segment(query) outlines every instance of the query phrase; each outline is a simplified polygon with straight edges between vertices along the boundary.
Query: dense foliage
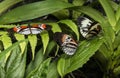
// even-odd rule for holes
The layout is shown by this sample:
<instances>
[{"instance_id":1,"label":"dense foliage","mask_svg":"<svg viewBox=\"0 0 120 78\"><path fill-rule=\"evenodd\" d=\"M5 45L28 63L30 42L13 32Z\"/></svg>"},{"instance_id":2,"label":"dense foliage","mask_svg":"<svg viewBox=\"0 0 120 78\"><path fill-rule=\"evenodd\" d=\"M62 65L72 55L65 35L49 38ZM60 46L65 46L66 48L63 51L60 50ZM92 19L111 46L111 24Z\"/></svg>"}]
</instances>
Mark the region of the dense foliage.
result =
<instances>
[{"instance_id":1,"label":"dense foliage","mask_svg":"<svg viewBox=\"0 0 120 78\"><path fill-rule=\"evenodd\" d=\"M58 77L65 78L119 78L120 76L120 36L120 7L119 2L116 2L112 0L100 0L92 1L92 2L88 0L2 0L0 3L0 78L60 78ZM84 39L80 33L76 21L79 16L86 16L99 23L102 28L102 30L99 36L94 37L90 39ZM63 32L73 36L79 44L79 45L75 54L71 56L67 55L61 50L57 44L53 39L53 36L55 32ZM35 23L39 24L44 23L49 25L53 28L49 31L45 31L39 34L35 35L22 35L18 33L14 33L13 31L7 31L17 25L25 25L32 24Z\"/></svg>"}]
</instances>

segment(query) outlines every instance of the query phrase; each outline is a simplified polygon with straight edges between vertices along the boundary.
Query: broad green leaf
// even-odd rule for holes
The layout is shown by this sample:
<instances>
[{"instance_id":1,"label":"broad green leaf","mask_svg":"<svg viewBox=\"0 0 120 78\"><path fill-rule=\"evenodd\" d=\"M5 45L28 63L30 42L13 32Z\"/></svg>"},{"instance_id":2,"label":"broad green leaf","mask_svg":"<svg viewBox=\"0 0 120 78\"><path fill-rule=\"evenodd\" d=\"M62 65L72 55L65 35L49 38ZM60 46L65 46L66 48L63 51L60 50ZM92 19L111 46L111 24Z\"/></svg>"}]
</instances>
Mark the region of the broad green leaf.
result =
<instances>
[{"instance_id":1,"label":"broad green leaf","mask_svg":"<svg viewBox=\"0 0 120 78\"><path fill-rule=\"evenodd\" d=\"M42 41L43 45L44 50L43 48L43 54L45 54L46 49L49 42L49 35L47 31L44 32L40 34L41 36Z\"/></svg>"},{"instance_id":2,"label":"broad green leaf","mask_svg":"<svg viewBox=\"0 0 120 78\"><path fill-rule=\"evenodd\" d=\"M115 38L115 34L113 29L111 25L107 22L104 22L100 24L102 28L103 32L104 41L107 46L107 47L112 53L113 49L113 44L112 43L114 42Z\"/></svg>"},{"instance_id":3,"label":"broad green leaf","mask_svg":"<svg viewBox=\"0 0 120 78\"><path fill-rule=\"evenodd\" d=\"M49 57L48 59L42 62L39 66L36 71L35 71L30 75L27 77L25 78L46 78L47 77L47 73L49 73L48 70L48 68L50 64L51 59Z\"/></svg>"},{"instance_id":4,"label":"broad green leaf","mask_svg":"<svg viewBox=\"0 0 120 78\"><path fill-rule=\"evenodd\" d=\"M81 12L85 14L94 19L94 20L100 22L98 23L103 23L101 22L105 21L104 16L98 11L90 7L85 6L81 6L81 7L70 8L78 12Z\"/></svg>"},{"instance_id":5,"label":"broad green leaf","mask_svg":"<svg viewBox=\"0 0 120 78\"><path fill-rule=\"evenodd\" d=\"M20 48L18 45L17 47L13 49L9 58L6 64L7 64L6 67L7 65L6 74L6 78L23 78L24 76L26 64L26 51L27 51L26 49L24 53L23 54L22 56L21 54Z\"/></svg>"},{"instance_id":6,"label":"broad green leaf","mask_svg":"<svg viewBox=\"0 0 120 78\"><path fill-rule=\"evenodd\" d=\"M34 59L35 50L37 43L37 39L36 35L29 35L28 38L31 46L32 52L32 59Z\"/></svg>"},{"instance_id":7,"label":"broad green leaf","mask_svg":"<svg viewBox=\"0 0 120 78\"><path fill-rule=\"evenodd\" d=\"M27 68L25 75L25 77L27 77L33 73L35 71L36 71L43 61L44 59L42 51L43 53L43 49L41 48L37 53L35 56L35 57L30 63Z\"/></svg>"},{"instance_id":8,"label":"broad green leaf","mask_svg":"<svg viewBox=\"0 0 120 78\"><path fill-rule=\"evenodd\" d=\"M120 30L116 35L113 45L115 50L120 44Z\"/></svg>"},{"instance_id":9,"label":"broad green leaf","mask_svg":"<svg viewBox=\"0 0 120 78\"><path fill-rule=\"evenodd\" d=\"M77 36L77 40L79 40L79 36L78 27L73 21L69 20L62 20L58 22L63 23L65 24L73 30Z\"/></svg>"},{"instance_id":10,"label":"broad green leaf","mask_svg":"<svg viewBox=\"0 0 120 78\"><path fill-rule=\"evenodd\" d=\"M120 4L118 8L116 11L116 16L117 22L120 18Z\"/></svg>"},{"instance_id":11,"label":"broad green leaf","mask_svg":"<svg viewBox=\"0 0 120 78\"><path fill-rule=\"evenodd\" d=\"M4 57L6 57L4 56L8 53L12 51L10 50L12 50L18 46L19 44L23 42L27 42L29 40L22 40L13 44L9 47L0 53L0 60Z\"/></svg>"},{"instance_id":12,"label":"broad green leaf","mask_svg":"<svg viewBox=\"0 0 120 78\"><path fill-rule=\"evenodd\" d=\"M5 78L5 71L3 67L1 65L0 67L0 78Z\"/></svg>"},{"instance_id":13,"label":"broad green leaf","mask_svg":"<svg viewBox=\"0 0 120 78\"><path fill-rule=\"evenodd\" d=\"M4 0L4 1L0 3L0 15L12 6L22 1L23 0Z\"/></svg>"},{"instance_id":14,"label":"broad green leaf","mask_svg":"<svg viewBox=\"0 0 120 78\"><path fill-rule=\"evenodd\" d=\"M101 45L103 41L102 39L95 38L92 40L86 41L82 41L79 46L75 54L76 55L70 56L65 56L60 58L58 62L57 68L59 73L61 76L62 77L64 77L65 74L66 76L66 74L71 72L83 66L90 58L90 57L94 55L97 50L98 50Z\"/></svg>"},{"instance_id":15,"label":"broad green leaf","mask_svg":"<svg viewBox=\"0 0 120 78\"><path fill-rule=\"evenodd\" d=\"M120 18L119 18L115 26L115 31L117 34L120 29Z\"/></svg>"},{"instance_id":16,"label":"broad green leaf","mask_svg":"<svg viewBox=\"0 0 120 78\"><path fill-rule=\"evenodd\" d=\"M108 0L99 0L99 1L104 9L107 16L108 20L112 27L113 26L115 26L116 22L116 18L114 12L114 10L110 4L110 1ZM115 27L113 27L113 28L114 28Z\"/></svg>"},{"instance_id":17,"label":"broad green leaf","mask_svg":"<svg viewBox=\"0 0 120 78\"><path fill-rule=\"evenodd\" d=\"M111 57L110 53L107 51L110 51L108 47L107 48L106 44L105 44L101 45L101 47L99 48L99 52L103 55L106 60L110 59L108 58Z\"/></svg>"},{"instance_id":18,"label":"broad green leaf","mask_svg":"<svg viewBox=\"0 0 120 78\"><path fill-rule=\"evenodd\" d=\"M55 32L61 32L62 31L58 24L56 23L48 23L52 26L52 30L55 34Z\"/></svg>"},{"instance_id":19,"label":"broad green leaf","mask_svg":"<svg viewBox=\"0 0 120 78\"><path fill-rule=\"evenodd\" d=\"M12 10L9 12L8 12L2 16L1 16L0 20L0 24L12 23L17 22L28 20L36 18L49 14L53 13L66 8L73 7L73 5L59 0L45 0L47 1L42 1L29 4L21 6Z\"/></svg>"},{"instance_id":20,"label":"broad green leaf","mask_svg":"<svg viewBox=\"0 0 120 78\"><path fill-rule=\"evenodd\" d=\"M63 19L67 19L69 16L69 11L65 9L58 11L54 13L51 14L54 15L56 17L58 18L56 19L60 19L58 20Z\"/></svg>"},{"instance_id":21,"label":"broad green leaf","mask_svg":"<svg viewBox=\"0 0 120 78\"><path fill-rule=\"evenodd\" d=\"M57 64L58 63L54 62L53 63L52 62L48 68L48 72L50 73L47 73L47 77L45 78L59 78L58 75L59 77L57 69Z\"/></svg>"}]
</instances>

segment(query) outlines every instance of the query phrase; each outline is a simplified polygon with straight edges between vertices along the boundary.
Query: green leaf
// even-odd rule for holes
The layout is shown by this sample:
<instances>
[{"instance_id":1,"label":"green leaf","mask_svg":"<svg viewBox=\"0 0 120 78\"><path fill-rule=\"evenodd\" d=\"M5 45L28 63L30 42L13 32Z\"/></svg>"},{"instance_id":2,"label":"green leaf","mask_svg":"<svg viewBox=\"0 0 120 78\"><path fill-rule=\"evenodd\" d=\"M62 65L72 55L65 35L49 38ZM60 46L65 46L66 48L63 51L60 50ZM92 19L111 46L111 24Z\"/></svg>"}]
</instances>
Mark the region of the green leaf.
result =
<instances>
[{"instance_id":1,"label":"green leaf","mask_svg":"<svg viewBox=\"0 0 120 78\"><path fill-rule=\"evenodd\" d=\"M32 59L34 59L35 50L37 43L37 39L36 35L29 35L28 38L31 46L32 52Z\"/></svg>"},{"instance_id":2,"label":"green leaf","mask_svg":"<svg viewBox=\"0 0 120 78\"><path fill-rule=\"evenodd\" d=\"M5 74L6 76L4 68L1 66L0 67L0 78L5 78Z\"/></svg>"},{"instance_id":3,"label":"green leaf","mask_svg":"<svg viewBox=\"0 0 120 78\"><path fill-rule=\"evenodd\" d=\"M59 78L58 75L59 77L57 69L57 64L58 63L54 62L53 63L52 62L48 68L48 72L50 73L47 73L47 77L45 78Z\"/></svg>"},{"instance_id":4,"label":"green leaf","mask_svg":"<svg viewBox=\"0 0 120 78\"><path fill-rule=\"evenodd\" d=\"M115 38L115 34L113 29L111 25L107 22L104 22L100 24L102 28L104 35L103 34L105 45L106 43L107 47L111 53L113 50L113 44L112 43L114 42Z\"/></svg>"},{"instance_id":5,"label":"green leaf","mask_svg":"<svg viewBox=\"0 0 120 78\"><path fill-rule=\"evenodd\" d=\"M28 20L36 18L49 14L53 13L66 8L73 7L73 5L59 0L45 0L47 1L42 1L29 4L21 6L12 10L13 11L8 12L2 16L1 16L0 20L0 24L12 23L17 22Z\"/></svg>"},{"instance_id":6,"label":"green leaf","mask_svg":"<svg viewBox=\"0 0 120 78\"><path fill-rule=\"evenodd\" d=\"M0 40L3 42L4 48L5 49L12 45L12 42L10 38L7 34L7 32L0 32L2 36L0 36Z\"/></svg>"},{"instance_id":7,"label":"green leaf","mask_svg":"<svg viewBox=\"0 0 120 78\"><path fill-rule=\"evenodd\" d=\"M115 26L115 31L117 34L120 29L120 18L119 18Z\"/></svg>"},{"instance_id":8,"label":"green leaf","mask_svg":"<svg viewBox=\"0 0 120 78\"><path fill-rule=\"evenodd\" d=\"M110 4L110 1L108 0L99 0L99 1L104 9L106 14L108 18L108 20L111 25L111 26L115 26L116 22L116 18L114 12L114 10Z\"/></svg>"},{"instance_id":9,"label":"green leaf","mask_svg":"<svg viewBox=\"0 0 120 78\"><path fill-rule=\"evenodd\" d=\"M4 58L6 54L10 52L12 52L10 51L17 47L20 43L29 41L27 40L22 40L13 44L9 47L0 53L0 60L2 60L3 56Z\"/></svg>"},{"instance_id":10,"label":"green leaf","mask_svg":"<svg viewBox=\"0 0 120 78\"><path fill-rule=\"evenodd\" d=\"M98 11L90 7L84 6L79 7L71 8L74 10L81 13L82 12L92 18L96 21L100 22L98 23L103 23L101 22L105 21L104 16Z\"/></svg>"},{"instance_id":11,"label":"green leaf","mask_svg":"<svg viewBox=\"0 0 120 78\"><path fill-rule=\"evenodd\" d=\"M115 68L114 71L115 75L119 75L120 73L120 66L119 66Z\"/></svg>"},{"instance_id":12,"label":"green leaf","mask_svg":"<svg viewBox=\"0 0 120 78\"><path fill-rule=\"evenodd\" d=\"M56 45L55 41L50 41L48 45L46 50L46 54L44 55L48 56L51 51L53 50Z\"/></svg>"},{"instance_id":13,"label":"green leaf","mask_svg":"<svg viewBox=\"0 0 120 78\"><path fill-rule=\"evenodd\" d=\"M120 30L116 35L113 45L115 50L120 44Z\"/></svg>"},{"instance_id":14,"label":"green leaf","mask_svg":"<svg viewBox=\"0 0 120 78\"><path fill-rule=\"evenodd\" d=\"M41 49L40 49L35 56L34 60L31 61L27 68L25 75L27 77L33 73L35 71L36 71L43 61L44 60L43 53L42 54L43 50Z\"/></svg>"},{"instance_id":15,"label":"green leaf","mask_svg":"<svg viewBox=\"0 0 120 78\"><path fill-rule=\"evenodd\" d=\"M0 3L0 15L12 6L22 1L23 0L4 0L4 1Z\"/></svg>"},{"instance_id":16,"label":"green leaf","mask_svg":"<svg viewBox=\"0 0 120 78\"><path fill-rule=\"evenodd\" d=\"M17 25L0 25L0 28L7 28L7 29L15 27Z\"/></svg>"},{"instance_id":17,"label":"green leaf","mask_svg":"<svg viewBox=\"0 0 120 78\"><path fill-rule=\"evenodd\" d=\"M48 68L50 64L51 59L49 57L48 59L42 62L39 66L36 71L35 71L30 75L26 78L46 78L47 77L47 73L49 73L48 70Z\"/></svg>"},{"instance_id":18,"label":"green leaf","mask_svg":"<svg viewBox=\"0 0 120 78\"><path fill-rule=\"evenodd\" d=\"M116 12L119 6L118 5L118 4L113 1L110 1L110 3L112 7Z\"/></svg>"},{"instance_id":19,"label":"green leaf","mask_svg":"<svg viewBox=\"0 0 120 78\"><path fill-rule=\"evenodd\" d=\"M50 23L48 24L52 26L52 30L54 33L57 32L61 32L62 31L58 24L56 23Z\"/></svg>"},{"instance_id":20,"label":"green leaf","mask_svg":"<svg viewBox=\"0 0 120 78\"><path fill-rule=\"evenodd\" d=\"M62 20L58 22L63 23L65 24L73 30L77 36L77 40L79 40L79 36L78 27L73 21L69 20Z\"/></svg>"},{"instance_id":21,"label":"green leaf","mask_svg":"<svg viewBox=\"0 0 120 78\"><path fill-rule=\"evenodd\" d=\"M16 38L16 40L20 41L25 39L24 35L18 34L14 34L14 35ZM19 44L21 49L21 52L24 53L24 50L27 44L28 43L24 42Z\"/></svg>"},{"instance_id":22,"label":"green leaf","mask_svg":"<svg viewBox=\"0 0 120 78\"><path fill-rule=\"evenodd\" d=\"M66 74L71 72L81 67L89 60L91 56L93 56L96 51L98 50L101 45L103 41L102 39L95 38L92 40L86 41L82 41L79 46L75 54L76 55L70 56L64 56L59 59L57 67L58 71L62 78L63 77L66 75Z\"/></svg>"},{"instance_id":23,"label":"green leaf","mask_svg":"<svg viewBox=\"0 0 120 78\"><path fill-rule=\"evenodd\" d=\"M117 22L120 18L120 4L118 8L116 11L116 16Z\"/></svg>"},{"instance_id":24,"label":"green leaf","mask_svg":"<svg viewBox=\"0 0 120 78\"><path fill-rule=\"evenodd\" d=\"M21 54L20 47L18 46L14 49L13 49L9 58L7 61L6 66L6 78L23 78L24 76L26 64L26 51L27 51L26 49L24 53L23 54L22 56Z\"/></svg>"},{"instance_id":25,"label":"green leaf","mask_svg":"<svg viewBox=\"0 0 120 78\"><path fill-rule=\"evenodd\" d=\"M41 36L42 41L44 50L43 51L43 55L45 53L47 46L49 42L49 35L47 31L45 32L44 32L40 34Z\"/></svg>"}]
</instances>

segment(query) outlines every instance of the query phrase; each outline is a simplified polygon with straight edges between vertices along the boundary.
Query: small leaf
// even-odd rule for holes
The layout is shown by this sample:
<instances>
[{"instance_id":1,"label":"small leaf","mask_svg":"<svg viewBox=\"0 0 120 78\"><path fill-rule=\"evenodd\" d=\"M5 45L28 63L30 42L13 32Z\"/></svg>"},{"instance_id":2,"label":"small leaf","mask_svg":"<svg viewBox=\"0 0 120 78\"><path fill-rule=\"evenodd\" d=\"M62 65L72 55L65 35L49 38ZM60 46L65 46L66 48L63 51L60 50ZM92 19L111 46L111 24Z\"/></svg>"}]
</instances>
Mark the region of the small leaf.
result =
<instances>
[{"instance_id":1,"label":"small leaf","mask_svg":"<svg viewBox=\"0 0 120 78\"><path fill-rule=\"evenodd\" d=\"M11 39L7 34L7 32L0 32L1 34L0 40L3 42L4 48L5 49L12 45L12 43Z\"/></svg>"},{"instance_id":2,"label":"small leaf","mask_svg":"<svg viewBox=\"0 0 120 78\"><path fill-rule=\"evenodd\" d=\"M13 35L15 36L18 41L23 40L25 39L24 35L18 34ZM22 42L24 43L20 43L21 52L24 53L24 50L27 44L25 43L27 42Z\"/></svg>"},{"instance_id":3,"label":"small leaf","mask_svg":"<svg viewBox=\"0 0 120 78\"><path fill-rule=\"evenodd\" d=\"M34 59L35 50L37 43L37 39L36 35L29 35L28 38L31 46L32 52L32 59Z\"/></svg>"},{"instance_id":4,"label":"small leaf","mask_svg":"<svg viewBox=\"0 0 120 78\"><path fill-rule=\"evenodd\" d=\"M52 26L52 30L54 33L57 32L61 32L61 29L57 23L50 23L48 24Z\"/></svg>"},{"instance_id":5,"label":"small leaf","mask_svg":"<svg viewBox=\"0 0 120 78\"><path fill-rule=\"evenodd\" d=\"M47 31L42 33L41 32L41 36L43 45L44 50L43 51L43 55L45 53L49 40L49 35Z\"/></svg>"},{"instance_id":6,"label":"small leaf","mask_svg":"<svg viewBox=\"0 0 120 78\"><path fill-rule=\"evenodd\" d=\"M55 41L53 41L49 42L49 43L46 50L46 56L50 54L49 53L53 50L56 45Z\"/></svg>"},{"instance_id":7,"label":"small leaf","mask_svg":"<svg viewBox=\"0 0 120 78\"><path fill-rule=\"evenodd\" d=\"M65 24L73 30L77 36L77 40L79 40L79 37L78 26L76 26L76 25L73 21L69 20L60 20L62 21L58 21Z\"/></svg>"},{"instance_id":8,"label":"small leaf","mask_svg":"<svg viewBox=\"0 0 120 78\"><path fill-rule=\"evenodd\" d=\"M10 37L6 34L5 35L6 32L3 33L2 31L1 34L3 34L0 39L1 39L2 43L3 43L4 49L6 49L12 45L12 42ZM10 54L10 53L9 51L6 55L6 59L7 59ZM6 61L7 60L5 60L5 61Z\"/></svg>"}]
</instances>

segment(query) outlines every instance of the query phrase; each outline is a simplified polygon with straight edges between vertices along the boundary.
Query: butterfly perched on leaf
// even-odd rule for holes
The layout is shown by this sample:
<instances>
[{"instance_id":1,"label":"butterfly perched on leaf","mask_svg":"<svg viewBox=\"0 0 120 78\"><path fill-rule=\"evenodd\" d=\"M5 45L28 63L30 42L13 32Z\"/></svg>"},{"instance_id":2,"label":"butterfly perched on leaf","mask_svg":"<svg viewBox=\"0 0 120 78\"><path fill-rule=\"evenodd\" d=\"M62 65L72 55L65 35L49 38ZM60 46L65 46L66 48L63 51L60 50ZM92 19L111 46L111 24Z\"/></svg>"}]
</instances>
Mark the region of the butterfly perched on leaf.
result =
<instances>
[{"instance_id":1,"label":"butterfly perched on leaf","mask_svg":"<svg viewBox=\"0 0 120 78\"><path fill-rule=\"evenodd\" d=\"M77 43L73 38L73 37L67 34L61 32L58 32L54 33L54 39L63 51L64 52L68 55L73 55L76 51L78 44Z\"/></svg>"},{"instance_id":2,"label":"butterfly perched on leaf","mask_svg":"<svg viewBox=\"0 0 120 78\"><path fill-rule=\"evenodd\" d=\"M94 22L91 20L85 17L78 17L77 21L78 25L79 29L80 27L80 32L83 37L87 39L90 38L91 38L98 35L100 33L101 29L101 27L99 23Z\"/></svg>"},{"instance_id":3,"label":"butterfly perched on leaf","mask_svg":"<svg viewBox=\"0 0 120 78\"><path fill-rule=\"evenodd\" d=\"M51 28L51 27L45 24L31 24L33 25L23 26L15 26L13 29L14 32L25 35L34 34L38 34L45 30L50 30Z\"/></svg>"}]
</instances>

